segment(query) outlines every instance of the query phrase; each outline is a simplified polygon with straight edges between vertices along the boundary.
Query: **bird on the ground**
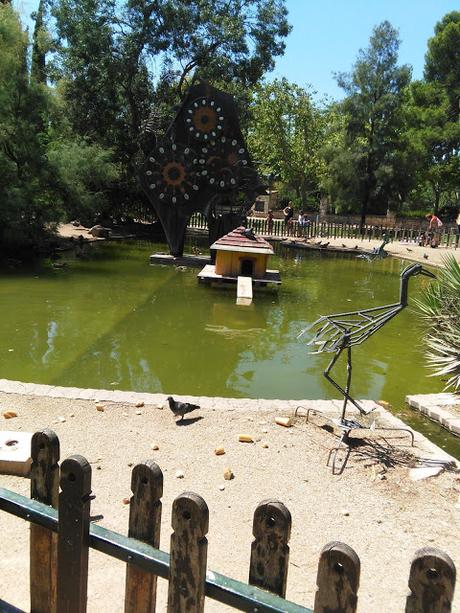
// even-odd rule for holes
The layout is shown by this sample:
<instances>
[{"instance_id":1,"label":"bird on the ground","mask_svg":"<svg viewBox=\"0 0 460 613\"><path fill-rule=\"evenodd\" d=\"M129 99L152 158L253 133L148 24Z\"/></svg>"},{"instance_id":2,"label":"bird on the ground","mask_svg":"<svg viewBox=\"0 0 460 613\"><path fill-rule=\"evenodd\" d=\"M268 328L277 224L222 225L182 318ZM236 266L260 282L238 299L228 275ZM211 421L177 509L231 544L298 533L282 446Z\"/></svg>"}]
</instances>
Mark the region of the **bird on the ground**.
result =
<instances>
[{"instance_id":1,"label":"bird on the ground","mask_svg":"<svg viewBox=\"0 0 460 613\"><path fill-rule=\"evenodd\" d=\"M322 241L321 241L314 243L318 246L320 246L322 243Z\"/></svg>"},{"instance_id":2,"label":"bird on the ground","mask_svg":"<svg viewBox=\"0 0 460 613\"><path fill-rule=\"evenodd\" d=\"M357 245L355 245L354 249L358 249L360 247Z\"/></svg>"},{"instance_id":3,"label":"bird on the ground","mask_svg":"<svg viewBox=\"0 0 460 613\"><path fill-rule=\"evenodd\" d=\"M348 246L342 243L341 245L344 249L345 248Z\"/></svg>"},{"instance_id":4,"label":"bird on the ground","mask_svg":"<svg viewBox=\"0 0 460 613\"><path fill-rule=\"evenodd\" d=\"M321 248L327 248L330 243L328 242L327 242L323 244L322 243Z\"/></svg>"},{"instance_id":5,"label":"bird on the ground","mask_svg":"<svg viewBox=\"0 0 460 613\"><path fill-rule=\"evenodd\" d=\"M423 257L426 259L428 259L429 255L428 257L428 254L423 254Z\"/></svg>"},{"instance_id":6,"label":"bird on the ground","mask_svg":"<svg viewBox=\"0 0 460 613\"><path fill-rule=\"evenodd\" d=\"M409 248L406 247L406 249L408 252L412 252L413 250Z\"/></svg>"},{"instance_id":7,"label":"bird on the ground","mask_svg":"<svg viewBox=\"0 0 460 613\"><path fill-rule=\"evenodd\" d=\"M193 404L184 402L176 401L173 397L169 396L167 399L170 409L176 417L181 416L181 422L183 419L185 414L187 414L197 409L200 409L200 406Z\"/></svg>"}]
</instances>

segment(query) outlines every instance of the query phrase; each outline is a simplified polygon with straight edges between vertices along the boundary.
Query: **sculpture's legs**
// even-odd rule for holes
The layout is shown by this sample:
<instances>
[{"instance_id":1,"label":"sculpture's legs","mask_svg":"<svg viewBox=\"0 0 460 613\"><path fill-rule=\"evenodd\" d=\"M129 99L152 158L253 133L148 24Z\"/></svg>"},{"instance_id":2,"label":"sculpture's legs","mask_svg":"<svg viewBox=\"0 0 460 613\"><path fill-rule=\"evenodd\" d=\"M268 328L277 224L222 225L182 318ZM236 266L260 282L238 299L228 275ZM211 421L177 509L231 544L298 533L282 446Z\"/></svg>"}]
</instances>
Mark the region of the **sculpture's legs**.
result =
<instances>
[{"instance_id":1,"label":"sculpture's legs","mask_svg":"<svg viewBox=\"0 0 460 613\"><path fill-rule=\"evenodd\" d=\"M324 377L344 396L344 402L341 419L343 421L348 400L364 415L367 413L359 404L355 399L350 396L349 392L351 384L351 376L352 372L351 359L351 347L348 347L347 374L347 384L345 390L335 381L330 376L330 372L343 351L344 347L342 346L337 352L329 364L324 372Z\"/></svg>"},{"instance_id":2,"label":"sculpture's legs","mask_svg":"<svg viewBox=\"0 0 460 613\"><path fill-rule=\"evenodd\" d=\"M342 413L341 418L342 422L345 418L346 407L349 398L350 398L349 394L351 383L352 370L351 353L351 348L349 345L347 348L347 381L345 389L344 399Z\"/></svg>"}]
</instances>

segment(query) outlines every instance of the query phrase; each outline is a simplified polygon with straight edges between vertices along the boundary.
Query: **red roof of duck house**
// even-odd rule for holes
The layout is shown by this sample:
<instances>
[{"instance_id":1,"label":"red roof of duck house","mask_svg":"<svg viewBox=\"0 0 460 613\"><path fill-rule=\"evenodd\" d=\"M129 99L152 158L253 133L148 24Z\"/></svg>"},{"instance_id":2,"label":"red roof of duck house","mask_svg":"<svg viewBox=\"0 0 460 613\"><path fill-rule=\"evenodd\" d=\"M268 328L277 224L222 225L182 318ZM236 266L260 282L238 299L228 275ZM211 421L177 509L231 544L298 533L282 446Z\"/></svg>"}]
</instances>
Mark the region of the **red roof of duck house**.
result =
<instances>
[{"instance_id":1,"label":"red roof of duck house","mask_svg":"<svg viewBox=\"0 0 460 613\"><path fill-rule=\"evenodd\" d=\"M267 241L260 237L254 235L254 239L245 235L246 228L240 226L224 236L220 238L212 244L210 248L223 251L250 252L254 253L271 254L275 253L272 247Z\"/></svg>"}]
</instances>

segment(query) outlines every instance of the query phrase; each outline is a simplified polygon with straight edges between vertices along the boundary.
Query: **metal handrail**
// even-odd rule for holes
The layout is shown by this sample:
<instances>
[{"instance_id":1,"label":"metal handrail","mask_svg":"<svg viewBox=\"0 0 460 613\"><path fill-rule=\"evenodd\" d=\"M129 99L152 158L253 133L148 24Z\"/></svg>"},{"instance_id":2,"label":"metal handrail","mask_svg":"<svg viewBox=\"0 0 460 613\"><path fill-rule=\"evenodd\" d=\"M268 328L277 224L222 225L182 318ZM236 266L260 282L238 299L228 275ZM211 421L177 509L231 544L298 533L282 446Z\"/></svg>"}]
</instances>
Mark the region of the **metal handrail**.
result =
<instances>
[{"instance_id":1,"label":"metal handrail","mask_svg":"<svg viewBox=\"0 0 460 613\"><path fill-rule=\"evenodd\" d=\"M243 611L257 611L257 613L314 613L311 609L301 606L261 589L230 578L215 572L208 570L206 574L205 591L207 597ZM124 562L128 562L165 579L169 579L169 554L142 542L96 525L90 524L89 546L94 549ZM58 532L59 523L57 510L44 504L11 491L5 488L0 488L0 510L8 513L54 532Z\"/></svg>"}]
</instances>

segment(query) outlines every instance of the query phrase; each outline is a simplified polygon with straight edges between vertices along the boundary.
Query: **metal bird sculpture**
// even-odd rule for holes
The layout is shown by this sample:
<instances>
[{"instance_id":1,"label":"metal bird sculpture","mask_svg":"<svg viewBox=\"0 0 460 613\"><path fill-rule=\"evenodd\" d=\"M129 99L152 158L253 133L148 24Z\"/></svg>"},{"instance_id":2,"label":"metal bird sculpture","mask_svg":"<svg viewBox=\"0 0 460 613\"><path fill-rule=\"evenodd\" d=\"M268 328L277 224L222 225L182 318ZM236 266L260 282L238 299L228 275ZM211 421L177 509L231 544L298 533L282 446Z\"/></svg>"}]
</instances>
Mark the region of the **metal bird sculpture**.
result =
<instances>
[{"instance_id":1,"label":"metal bird sculpture","mask_svg":"<svg viewBox=\"0 0 460 613\"><path fill-rule=\"evenodd\" d=\"M345 414L347 402L351 402L363 415L368 413L355 399L350 396L350 391L352 371L351 350L353 346L361 344L381 328L408 305L408 284L410 278L420 274L435 278L435 275L417 263L406 267L401 274L399 302L392 304L354 311L323 316L313 323L311 328L317 327L316 334L308 344L318 346L314 353L329 352L335 354L323 374L328 381L344 396L344 400L340 423L346 423ZM345 389L330 377L330 372L345 348L347 352L347 380ZM305 329L299 337L306 331Z\"/></svg>"},{"instance_id":2,"label":"metal bird sculpture","mask_svg":"<svg viewBox=\"0 0 460 613\"><path fill-rule=\"evenodd\" d=\"M170 395L167 399L170 409L176 417L181 416L180 422L183 420L185 414L187 414L197 409L201 409L199 405L177 401L172 397Z\"/></svg>"}]
</instances>

